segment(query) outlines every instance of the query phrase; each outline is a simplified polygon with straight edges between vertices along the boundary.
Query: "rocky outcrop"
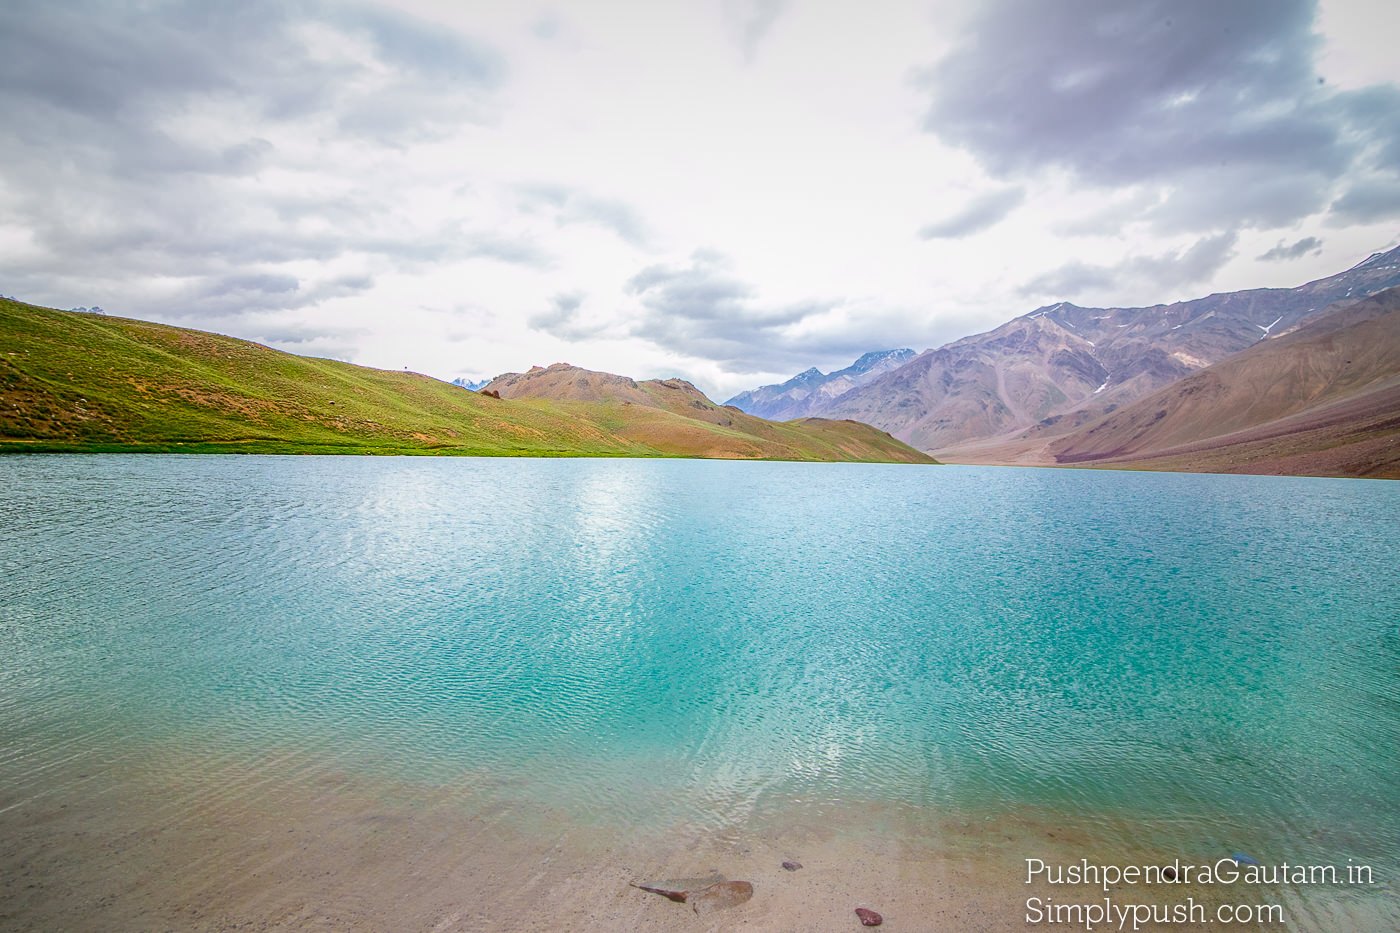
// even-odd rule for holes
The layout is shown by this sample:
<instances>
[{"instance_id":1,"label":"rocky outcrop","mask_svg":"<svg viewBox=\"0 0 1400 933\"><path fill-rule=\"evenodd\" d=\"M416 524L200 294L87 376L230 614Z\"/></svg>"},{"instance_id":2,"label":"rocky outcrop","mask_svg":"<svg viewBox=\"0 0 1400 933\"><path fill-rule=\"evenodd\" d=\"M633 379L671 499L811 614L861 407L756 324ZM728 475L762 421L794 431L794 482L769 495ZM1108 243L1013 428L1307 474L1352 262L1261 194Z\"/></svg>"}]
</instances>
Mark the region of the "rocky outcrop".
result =
<instances>
[{"instance_id":1,"label":"rocky outcrop","mask_svg":"<svg viewBox=\"0 0 1400 933\"><path fill-rule=\"evenodd\" d=\"M753 895L753 885L746 881L726 881L711 885L699 890L688 893L687 901L698 915L704 915L716 911L733 907L748 901Z\"/></svg>"}]
</instances>

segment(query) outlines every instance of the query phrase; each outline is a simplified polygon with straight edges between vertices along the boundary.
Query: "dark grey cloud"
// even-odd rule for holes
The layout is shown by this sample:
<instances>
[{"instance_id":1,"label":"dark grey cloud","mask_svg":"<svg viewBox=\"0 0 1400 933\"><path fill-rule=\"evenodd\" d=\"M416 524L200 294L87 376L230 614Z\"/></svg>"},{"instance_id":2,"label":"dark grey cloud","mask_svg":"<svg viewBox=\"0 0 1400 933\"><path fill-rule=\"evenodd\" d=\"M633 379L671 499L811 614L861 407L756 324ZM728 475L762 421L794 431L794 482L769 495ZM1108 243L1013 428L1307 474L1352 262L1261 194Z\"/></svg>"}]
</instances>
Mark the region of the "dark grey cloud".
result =
<instances>
[{"instance_id":1,"label":"dark grey cloud","mask_svg":"<svg viewBox=\"0 0 1400 933\"><path fill-rule=\"evenodd\" d=\"M250 3L250 17L231 16L234 7L211 4L201 12L193 5L170 4L160 9L77 3L55 4L17 0L0 8L0 72L7 92L0 103L11 128L33 129L28 118L34 108L54 115L75 114L117 130L124 121L159 108L161 103L197 95L233 91L239 83L238 71L250 47L287 51L276 43L287 21L277 7L258 10ZM211 56L208 44L213 37L224 56Z\"/></svg>"},{"instance_id":2,"label":"dark grey cloud","mask_svg":"<svg viewBox=\"0 0 1400 933\"><path fill-rule=\"evenodd\" d=\"M1149 184L1167 187L1170 196L1143 218L1159 222L1164 231L1246 225L1268 228L1287 224L1326 207L1331 186L1356 174L1394 173L1400 146L1400 108L1393 107L1393 86L1340 94L1319 81L1313 62L1320 41L1313 30L1316 0L1244 0L1223 4L1208 0L1068 0L1062 3L992 0L979 6L968 35L945 57L917 78L930 97L924 129L968 150L992 174L1010 179L1056 168L1084 182L1109 187Z\"/></svg>"},{"instance_id":3,"label":"dark grey cloud","mask_svg":"<svg viewBox=\"0 0 1400 933\"><path fill-rule=\"evenodd\" d=\"M356 30L372 40L380 60L397 68L418 73L449 86L476 85L484 87L498 87L504 78L505 66L503 57L491 46L441 27L375 7L356 5L334 5L326 8L329 21Z\"/></svg>"},{"instance_id":4,"label":"dark grey cloud","mask_svg":"<svg viewBox=\"0 0 1400 933\"><path fill-rule=\"evenodd\" d=\"M1023 187L1010 187L995 191L989 192L974 199L957 212L941 220L926 225L919 230L918 234L922 239L957 238L985 230L997 224L1024 202L1026 193Z\"/></svg>"},{"instance_id":5,"label":"dark grey cloud","mask_svg":"<svg viewBox=\"0 0 1400 933\"><path fill-rule=\"evenodd\" d=\"M581 292L576 291L568 293L560 293L555 296L553 301L557 310L564 313L571 314L577 310L581 305L586 295Z\"/></svg>"},{"instance_id":6,"label":"dark grey cloud","mask_svg":"<svg viewBox=\"0 0 1400 933\"><path fill-rule=\"evenodd\" d=\"M729 373L782 371L793 366L803 370L815 361L844 365L882 341L908 339L908 319L861 320L858 325L837 331L800 328L802 324L842 306L842 302L816 299L784 304L770 304L760 301L755 288L734 274L726 257L712 250L697 250L686 264L656 264L640 270L627 283L626 292L638 298L643 314L631 326L631 334L678 354L712 360Z\"/></svg>"},{"instance_id":7,"label":"dark grey cloud","mask_svg":"<svg viewBox=\"0 0 1400 933\"><path fill-rule=\"evenodd\" d=\"M205 294L222 296L244 294L254 294L279 298L299 290L299 280L293 276L277 274L259 273L239 273L223 277L220 281L206 284L201 291Z\"/></svg>"},{"instance_id":8,"label":"dark grey cloud","mask_svg":"<svg viewBox=\"0 0 1400 933\"><path fill-rule=\"evenodd\" d=\"M1072 300L1082 293L1097 291L1119 291L1131 287L1148 287L1157 291L1167 292L1206 281L1235 255L1236 232L1230 231L1201 239L1188 249L1159 255L1130 257L1114 265L1099 265L1074 261L1032 279L1019 289L1022 294L1031 298L1047 297L1052 300Z\"/></svg>"},{"instance_id":9,"label":"dark grey cloud","mask_svg":"<svg viewBox=\"0 0 1400 933\"><path fill-rule=\"evenodd\" d=\"M220 29L220 39L211 50L202 48L205 37L183 34L167 23L142 15L116 16L113 8L21 3L0 5L0 118L13 145L3 155L7 172L14 172L15 162L29 155L48 167L58 158L70 170L100 171L114 177L161 176L172 173L241 174L255 168L267 150L266 141L249 136L231 148L174 138L162 129L163 120L202 99L228 100L242 94L266 104L262 92L279 88L240 88L237 72L243 67L255 72L255 48L277 59L288 54L276 29L286 24L275 10L258 27ZM309 88L342 76L310 62L297 83Z\"/></svg>"},{"instance_id":10,"label":"dark grey cloud","mask_svg":"<svg viewBox=\"0 0 1400 933\"><path fill-rule=\"evenodd\" d=\"M593 338L607 331L609 325L585 321L579 313L586 296L582 291L555 294L552 300L552 307L527 317L528 327L567 341Z\"/></svg>"},{"instance_id":11,"label":"dark grey cloud","mask_svg":"<svg viewBox=\"0 0 1400 933\"><path fill-rule=\"evenodd\" d=\"M336 117L341 127L376 126L390 109L424 127L471 117L480 101L504 81L504 59L489 47L402 16L354 4L282 4L266 0L229 3L174 0L144 4L81 2L57 4L16 0L0 7L0 112L8 131L51 143L55 135L74 147L68 151L106 158L109 167L217 171L225 156L168 138L159 131L160 120L207 100L243 102L259 118L286 120L321 114ZM313 19L369 41L378 60L361 62L329 61L307 48L297 30ZM373 94L356 90L357 80L372 74L378 79Z\"/></svg>"},{"instance_id":12,"label":"dark grey cloud","mask_svg":"<svg viewBox=\"0 0 1400 933\"><path fill-rule=\"evenodd\" d=\"M1289 226L1300 219L1327 209L1332 180L1322 174L1304 171L1272 172L1242 165L1221 167L1213 171L1193 172L1182 176L1180 185L1146 214L1157 232L1169 235L1215 228L1225 225L1240 228L1272 229Z\"/></svg>"},{"instance_id":13,"label":"dark grey cloud","mask_svg":"<svg viewBox=\"0 0 1400 933\"><path fill-rule=\"evenodd\" d=\"M1315 237L1306 237L1299 240L1290 245L1285 246L1281 239L1276 246L1255 258L1260 261L1270 262L1285 261L1300 258L1305 255L1319 252L1323 244Z\"/></svg>"},{"instance_id":14,"label":"dark grey cloud","mask_svg":"<svg viewBox=\"0 0 1400 933\"><path fill-rule=\"evenodd\" d=\"M345 360L353 356L360 339L368 333L362 328L318 325L314 327L299 323L283 320L263 320L250 327L247 322L236 322L249 340L299 355Z\"/></svg>"},{"instance_id":15,"label":"dark grey cloud","mask_svg":"<svg viewBox=\"0 0 1400 933\"><path fill-rule=\"evenodd\" d=\"M1333 100L1352 125L1369 127L1370 131L1362 140L1370 142L1376 167L1390 171L1400 171L1400 87L1393 83L1344 92L1337 95Z\"/></svg>"},{"instance_id":16,"label":"dark grey cloud","mask_svg":"<svg viewBox=\"0 0 1400 933\"><path fill-rule=\"evenodd\" d=\"M622 200L595 196L567 186L550 184L523 185L519 190L521 209L533 212L544 210L552 212L558 225L575 224L588 224L608 229L624 241L635 246L645 246L650 235L648 226L638 212Z\"/></svg>"},{"instance_id":17,"label":"dark grey cloud","mask_svg":"<svg viewBox=\"0 0 1400 933\"><path fill-rule=\"evenodd\" d=\"M401 271L455 259L481 258L545 268L553 259L530 242L488 233L468 233L453 225L419 238L386 236L377 219L387 210L372 203L336 204L334 199L267 197L261 205L246 205L232 192L225 194L207 178L175 180L165 185L139 185L112 179L91 183L79 199L52 196L48 191L30 192L14 214L27 217L28 232L43 249L20 260L0 255L0 274L8 281L21 281L34 301L87 304L91 295L119 293L132 302L125 312L138 315L139 307L165 318L184 318L221 310L229 302L212 300L228 277L269 274L265 268L295 262L325 263L358 257L365 262L390 263ZM158 279L208 283L211 288L173 291L162 285L141 298L143 283ZM301 292L304 299L286 307L303 306L322 293ZM253 302L250 311L266 306Z\"/></svg>"},{"instance_id":18,"label":"dark grey cloud","mask_svg":"<svg viewBox=\"0 0 1400 933\"><path fill-rule=\"evenodd\" d=\"M1132 189L1132 193L1095 210L1078 215L1065 217L1057 221L1053 228L1054 232L1068 236L1096 236L1108 231L1118 230L1127 224L1141 218L1162 203L1163 198L1158 192L1144 189Z\"/></svg>"},{"instance_id":19,"label":"dark grey cloud","mask_svg":"<svg viewBox=\"0 0 1400 933\"><path fill-rule=\"evenodd\" d=\"M241 300L249 311L296 307L361 289L349 278L288 288L288 276L268 269L301 260L376 257L402 266L451 256L488 255L514 262L540 262L527 248L444 228L437 237L412 239L385 234L400 206L370 190L294 193L285 186L245 183L270 167L299 168L273 141L315 127L321 145L353 147L362 154L437 135L484 114L506 77L504 58L487 45L402 15L354 3L174 0L130 4L78 0L59 4L14 0L0 5L0 119L7 141L0 149L0 214L28 233L31 247L22 258L0 255L0 277L39 301L86 305L102 296L128 314L191 318L194 325L230 314ZM306 35L336 31L369 52L363 59L329 56L308 46ZM202 118L211 133L193 131Z\"/></svg>"},{"instance_id":20,"label":"dark grey cloud","mask_svg":"<svg viewBox=\"0 0 1400 933\"><path fill-rule=\"evenodd\" d=\"M373 285L372 277L358 274L342 276L320 282L305 289L296 277L278 273L250 272L234 272L221 275L204 277L177 291L173 297L202 317L212 315L226 321L261 312L289 310L314 305L332 298L348 296L369 290ZM172 317L182 317L191 313L175 309L167 313Z\"/></svg>"},{"instance_id":21,"label":"dark grey cloud","mask_svg":"<svg viewBox=\"0 0 1400 933\"><path fill-rule=\"evenodd\" d=\"M627 284L627 293L639 296L648 307L663 310L670 316L697 322L729 321L746 316L753 288L733 276L722 261L711 251L693 255L689 267L678 267L659 264L646 267L633 276ZM778 325L790 324L801 316L779 313L772 323Z\"/></svg>"},{"instance_id":22,"label":"dark grey cloud","mask_svg":"<svg viewBox=\"0 0 1400 933\"><path fill-rule=\"evenodd\" d=\"M327 300L360 294L374 287L373 277L362 274L348 274L305 284L294 276L273 272L211 269L167 284L159 291L148 288L142 280L131 276L102 276L63 280L58 273L23 271L4 275L4 290L26 301L56 307L95 304L114 315L167 321L204 330L231 333L266 343L274 339L267 332L269 315L316 305ZM326 334L346 336L356 331L331 327ZM81 302L61 301L61 296L77 294L87 298Z\"/></svg>"},{"instance_id":23,"label":"dark grey cloud","mask_svg":"<svg viewBox=\"0 0 1400 933\"><path fill-rule=\"evenodd\" d=\"M1367 178L1350 185L1341 196L1330 205L1328 220L1329 225L1340 226L1356 223L1369 223L1400 216L1400 178Z\"/></svg>"}]
</instances>

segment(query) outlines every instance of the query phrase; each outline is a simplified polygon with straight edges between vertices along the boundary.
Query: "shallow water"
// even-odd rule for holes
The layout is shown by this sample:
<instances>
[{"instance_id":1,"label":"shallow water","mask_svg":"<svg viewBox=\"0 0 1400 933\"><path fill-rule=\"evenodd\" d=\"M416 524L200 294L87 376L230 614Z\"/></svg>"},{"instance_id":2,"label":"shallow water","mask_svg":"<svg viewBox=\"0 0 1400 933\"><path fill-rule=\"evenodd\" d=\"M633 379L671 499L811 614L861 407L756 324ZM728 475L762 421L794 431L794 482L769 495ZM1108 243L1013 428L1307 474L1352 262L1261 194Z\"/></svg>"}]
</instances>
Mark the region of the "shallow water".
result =
<instances>
[{"instance_id":1,"label":"shallow water","mask_svg":"<svg viewBox=\"0 0 1400 933\"><path fill-rule=\"evenodd\" d=\"M1366 893L1392 899L1400 835L1400 484L1349 480L950 467L692 461L369 458L37 456L0 458L0 810L100 784L125 761L163 755L244 769L249 779L309 784L335 774L460 798L526 835L563 820L623 837L674 832L723 841L799 823L938 846L953 826L1017 819L1033 838L1059 826L1102 859L1118 852L1253 854L1265 861L1367 862L1385 882ZM170 807L209 807L222 792L210 788Z\"/></svg>"}]
</instances>

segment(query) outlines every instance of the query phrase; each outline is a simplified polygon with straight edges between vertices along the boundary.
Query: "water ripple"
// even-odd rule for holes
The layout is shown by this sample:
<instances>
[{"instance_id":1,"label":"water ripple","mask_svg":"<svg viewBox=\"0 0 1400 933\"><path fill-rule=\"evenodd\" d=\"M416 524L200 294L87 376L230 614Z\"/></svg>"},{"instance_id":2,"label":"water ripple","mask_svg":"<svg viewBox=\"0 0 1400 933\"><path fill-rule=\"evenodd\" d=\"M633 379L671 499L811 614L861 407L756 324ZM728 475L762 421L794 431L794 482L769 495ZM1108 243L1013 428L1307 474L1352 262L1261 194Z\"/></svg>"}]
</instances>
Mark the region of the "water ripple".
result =
<instances>
[{"instance_id":1,"label":"water ripple","mask_svg":"<svg viewBox=\"0 0 1400 933\"><path fill-rule=\"evenodd\" d=\"M1131 813L1211 843L1244 820L1272 848L1318 850L1323 839L1345 838L1355 854L1399 852L1400 746L1400 511L1396 484L1008 470L662 462L235 458L31 457L0 459L0 579L9 598L0 607L0 775L10 787L0 806L19 806L54 774L66 781L136 740L205 750L225 766L267 753L261 780L315 780L344 768L433 783L509 775L491 794L602 820L647 818L684 820L723 836L777 808L824 810L881 801L902 807L974 810L1036 808L1092 820Z\"/></svg>"}]
</instances>

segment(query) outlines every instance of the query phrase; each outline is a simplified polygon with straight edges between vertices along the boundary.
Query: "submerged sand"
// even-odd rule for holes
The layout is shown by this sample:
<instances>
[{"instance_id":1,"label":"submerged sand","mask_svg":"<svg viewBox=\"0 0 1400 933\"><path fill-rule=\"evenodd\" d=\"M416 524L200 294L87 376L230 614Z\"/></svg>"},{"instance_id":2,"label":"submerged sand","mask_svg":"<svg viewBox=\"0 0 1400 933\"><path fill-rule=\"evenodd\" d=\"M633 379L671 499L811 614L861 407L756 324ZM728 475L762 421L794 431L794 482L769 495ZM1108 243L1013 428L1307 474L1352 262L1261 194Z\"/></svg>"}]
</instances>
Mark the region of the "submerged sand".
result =
<instances>
[{"instance_id":1,"label":"submerged sand","mask_svg":"<svg viewBox=\"0 0 1400 933\"><path fill-rule=\"evenodd\" d=\"M1080 889L1070 895L1025 883L1025 859L1162 858L1150 848L1105 854L1101 835L1031 812L979 816L852 808L798 820L764 817L726 828L588 825L547 809L511 804L481 788L479 774L429 787L340 773L296 755L265 761L142 753L107 762L53 760L0 790L0 928L9 931L478 931L553 930L832 931L861 929L854 908L873 908L884 917L884 929L981 931L1067 928L1026 924L1024 902L1031 893L1088 900L1101 895ZM703 915L631 884L714 874L753 883L753 898L737 906ZM1301 918L1295 908L1289 930L1327 919L1315 910ZM1213 891L1165 892L1209 898ZM784 870L783 861L801 862L797 871Z\"/></svg>"},{"instance_id":2,"label":"submerged sand","mask_svg":"<svg viewBox=\"0 0 1400 933\"><path fill-rule=\"evenodd\" d=\"M956 859L934 859L878 837L854 843L810 827L699 838L674 828L625 839L606 828L574 825L546 814L515 814L475 802L458 788L390 788L329 773L304 782L266 779L261 786L233 774L188 775L153 766L113 782L111 773L76 776L64 788L1 800L0 926L7 930L113 931L118 930L399 930L403 931L516 930L810 930L858 928L855 906L879 909L892 929L1004 929L1006 919L979 895L974 864ZM702 917L687 907L630 886L632 882L716 873L753 883L755 894L747 903ZM795 873L781 867L788 858L803 862Z\"/></svg>"}]
</instances>

